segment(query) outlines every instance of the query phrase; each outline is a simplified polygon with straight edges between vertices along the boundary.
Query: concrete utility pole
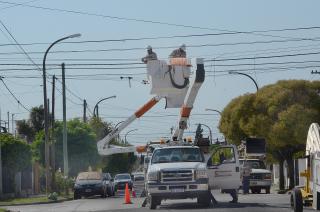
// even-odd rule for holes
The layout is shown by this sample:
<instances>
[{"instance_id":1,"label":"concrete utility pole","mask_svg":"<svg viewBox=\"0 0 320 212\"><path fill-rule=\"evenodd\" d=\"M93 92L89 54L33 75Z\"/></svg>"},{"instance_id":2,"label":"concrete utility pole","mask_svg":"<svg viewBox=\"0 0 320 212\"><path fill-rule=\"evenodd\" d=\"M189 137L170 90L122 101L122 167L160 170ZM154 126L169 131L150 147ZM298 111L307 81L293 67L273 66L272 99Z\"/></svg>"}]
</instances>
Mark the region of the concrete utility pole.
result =
<instances>
[{"instance_id":1,"label":"concrete utility pole","mask_svg":"<svg viewBox=\"0 0 320 212\"><path fill-rule=\"evenodd\" d=\"M15 138L15 133L14 120L14 113L11 114L11 118L12 132L12 136L13 134Z\"/></svg>"},{"instance_id":2,"label":"concrete utility pole","mask_svg":"<svg viewBox=\"0 0 320 212\"><path fill-rule=\"evenodd\" d=\"M68 176L68 158L67 141L67 133L66 116L66 98L65 81L65 65L66 64L62 63L62 82L63 100L63 152L64 170L64 176Z\"/></svg>"},{"instance_id":3,"label":"concrete utility pole","mask_svg":"<svg viewBox=\"0 0 320 212\"><path fill-rule=\"evenodd\" d=\"M10 123L9 125L10 121L10 114L8 110L7 115L7 124L8 122L7 130L8 134L10 131Z\"/></svg>"},{"instance_id":4,"label":"concrete utility pole","mask_svg":"<svg viewBox=\"0 0 320 212\"><path fill-rule=\"evenodd\" d=\"M86 113L87 103L85 99L83 101L83 122L86 123L87 121Z\"/></svg>"},{"instance_id":5,"label":"concrete utility pole","mask_svg":"<svg viewBox=\"0 0 320 212\"><path fill-rule=\"evenodd\" d=\"M53 75L52 80L52 107L51 124L51 147L50 151L51 159L51 165L52 171L51 176L52 174L51 188L54 189L55 189L55 140L54 133L55 115L55 79L56 79L55 75Z\"/></svg>"},{"instance_id":6,"label":"concrete utility pole","mask_svg":"<svg viewBox=\"0 0 320 212\"><path fill-rule=\"evenodd\" d=\"M0 197L1 199L3 194L2 179L2 157L1 150L2 152L1 147L1 142L0 144ZM0 110L0 131L1 129L1 120L2 122L1 117L1 107Z\"/></svg>"}]
</instances>

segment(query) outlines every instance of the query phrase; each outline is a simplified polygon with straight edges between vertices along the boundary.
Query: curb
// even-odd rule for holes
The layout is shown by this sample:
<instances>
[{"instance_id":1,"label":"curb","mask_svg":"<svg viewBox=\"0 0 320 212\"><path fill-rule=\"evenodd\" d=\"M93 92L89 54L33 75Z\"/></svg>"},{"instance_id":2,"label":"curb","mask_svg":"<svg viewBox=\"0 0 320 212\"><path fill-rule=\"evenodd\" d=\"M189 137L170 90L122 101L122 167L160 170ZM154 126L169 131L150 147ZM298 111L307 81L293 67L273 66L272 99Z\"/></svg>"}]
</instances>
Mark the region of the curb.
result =
<instances>
[{"instance_id":1,"label":"curb","mask_svg":"<svg viewBox=\"0 0 320 212\"><path fill-rule=\"evenodd\" d=\"M72 198L68 198L64 199L55 201L41 202L25 203L10 204L4 205L0 205L0 207L16 206L31 205L47 204L60 203L67 201L70 201L74 199Z\"/></svg>"}]
</instances>

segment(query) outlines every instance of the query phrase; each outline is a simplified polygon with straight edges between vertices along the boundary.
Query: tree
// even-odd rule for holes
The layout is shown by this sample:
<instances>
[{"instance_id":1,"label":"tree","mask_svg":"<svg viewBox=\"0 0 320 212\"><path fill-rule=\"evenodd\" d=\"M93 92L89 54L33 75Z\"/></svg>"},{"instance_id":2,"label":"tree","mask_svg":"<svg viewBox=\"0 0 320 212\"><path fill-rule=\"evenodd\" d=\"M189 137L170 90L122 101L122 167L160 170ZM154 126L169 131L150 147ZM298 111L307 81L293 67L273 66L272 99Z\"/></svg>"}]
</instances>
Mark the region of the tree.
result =
<instances>
[{"instance_id":1,"label":"tree","mask_svg":"<svg viewBox=\"0 0 320 212\"><path fill-rule=\"evenodd\" d=\"M25 142L15 138L10 134L0 134L1 150L1 154L3 166L8 168L14 172L12 173L15 173L21 171L31 164L31 149L29 145Z\"/></svg>"},{"instance_id":2,"label":"tree","mask_svg":"<svg viewBox=\"0 0 320 212\"><path fill-rule=\"evenodd\" d=\"M100 163L100 158L97 151L96 142L96 136L92 128L86 123L82 122L78 119L72 119L67 122L68 152L69 172L70 176L76 176L79 172L88 170L88 166L95 167ZM63 122L56 122L54 134L55 134L56 144L56 150L55 154L56 164L56 169L61 168L63 171L63 141L62 137L63 127ZM36 138L34 144L32 144L33 150L33 154L34 158L40 161L44 166L44 135L43 130L36 135Z\"/></svg>"},{"instance_id":3,"label":"tree","mask_svg":"<svg viewBox=\"0 0 320 212\"><path fill-rule=\"evenodd\" d=\"M302 80L290 80L286 81L280 81L275 84L266 86L261 89L255 94L248 94L235 98L227 105L222 114L219 126L220 129L228 140L238 145L242 139L252 136L267 138L267 149L269 154L282 165L285 160L288 164L288 170L290 178L290 188L294 188L294 179L293 164L294 154L300 151L304 151L308 128L311 123L320 121L320 113L319 109L320 101L320 97L318 93L320 89L320 81L311 82ZM284 188L282 172L280 173L280 189Z\"/></svg>"},{"instance_id":4,"label":"tree","mask_svg":"<svg viewBox=\"0 0 320 212\"><path fill-rule=\"evenodd\" d=\"M40 107L34 107L32 108L29 116L29 120L23 120L17 121L17 126L18 134L21 135L25 136L28 143L31 143L35 138L36 133L44 129L44 109L42 105L38 106Z\"/></svg>"}]
</instances>

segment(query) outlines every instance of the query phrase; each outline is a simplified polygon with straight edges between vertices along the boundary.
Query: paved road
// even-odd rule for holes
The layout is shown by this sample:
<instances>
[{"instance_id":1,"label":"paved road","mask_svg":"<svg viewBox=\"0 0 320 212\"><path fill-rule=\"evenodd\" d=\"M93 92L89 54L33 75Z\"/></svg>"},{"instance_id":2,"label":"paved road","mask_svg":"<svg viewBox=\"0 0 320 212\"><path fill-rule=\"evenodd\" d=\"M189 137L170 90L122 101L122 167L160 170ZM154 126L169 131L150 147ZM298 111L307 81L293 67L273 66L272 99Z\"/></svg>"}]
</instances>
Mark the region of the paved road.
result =
<instances>
[{"instance_id":1,"label":"paved road","mask_svg":"<svg viewBox=\"0 0 320 212\"><path fill-rule=\"evenodd\" d=\"M289 195L269 194L259 194L239 195L239 203L235 204L228 203L232 198L227 194L221 194L215 190L214 195L219 202L219 204L213 208L204 208L196 204L196 200L188 200L164 201L160 207L156 210L173 212L183 210L204 212L208 211L221 212L245 211L252 212L287 212L291 211L289 204ZM46 211L50 212L52 211L67 212L76 211L74 212L93 211L101 212L106 211L130 212L151 211L147 208L141 208L143 198L133 198L133 204L129 205L123 204L123 197L116 197L114 198L107 198L105 199L97 198L76 200L60 203L38 205L26 206L6 207L9 209L14 211L29 212L42 212ZM305 211L314 211L310 209L305 209Z\"/></svg>"}]
</instances>

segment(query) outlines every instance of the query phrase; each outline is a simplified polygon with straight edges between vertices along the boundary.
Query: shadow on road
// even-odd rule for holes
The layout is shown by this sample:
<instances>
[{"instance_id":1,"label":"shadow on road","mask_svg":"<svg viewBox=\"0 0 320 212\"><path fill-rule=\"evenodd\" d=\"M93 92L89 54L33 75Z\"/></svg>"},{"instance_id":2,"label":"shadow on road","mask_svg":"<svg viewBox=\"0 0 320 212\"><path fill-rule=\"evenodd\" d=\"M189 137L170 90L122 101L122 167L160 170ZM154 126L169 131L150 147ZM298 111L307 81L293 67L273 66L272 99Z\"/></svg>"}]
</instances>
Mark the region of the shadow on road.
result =
<instances>
[{"instance_id":1,"label":"shadow on road","mask_svg":"<svg viewBox=\"0 0 320 212\"><path fill-rule=\"evenodd\" d=\"M260 203L232 203L224 202L220 202L216 205L211 205L210 208L221 208L219 209L228 208L270 208L289 209L290 207L291 206L284 205L280 205L274 206L266 204ZM207 209L207 207L205 207L196 203L170 203L162 205L161 205L159 209L166 209L183 210L190 209L188 210L195 209Z\"/></svg>"}]
</instances>

